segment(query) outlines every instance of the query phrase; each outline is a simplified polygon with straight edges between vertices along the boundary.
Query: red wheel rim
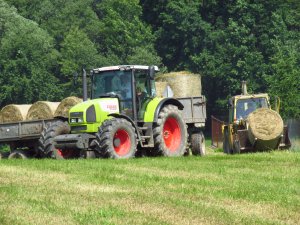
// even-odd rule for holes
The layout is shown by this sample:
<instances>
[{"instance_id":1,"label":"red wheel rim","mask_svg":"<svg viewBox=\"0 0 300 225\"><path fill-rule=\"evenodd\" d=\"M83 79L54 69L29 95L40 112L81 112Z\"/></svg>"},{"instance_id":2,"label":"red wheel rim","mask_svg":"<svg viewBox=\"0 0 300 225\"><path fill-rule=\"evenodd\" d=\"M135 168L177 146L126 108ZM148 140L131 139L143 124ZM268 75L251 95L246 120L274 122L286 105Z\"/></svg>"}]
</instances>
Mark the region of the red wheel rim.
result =
<instances>
[{"instance_id":1,"label":"red wheel rim","mask_svg":"<svg viewBox=\"0 0 300 225\"><path fill-rule=\"evenodd\" d=\"M74 156L74 151L72 150L65 150L57 149L57 154L63 158L65 159L70 158Z\"/></svg>"},{"instance_id":2,"label":"red wheel rim","mask_svg":"<svg viewBox=\"0 0 300 225\"><path fill-rule=\"evenodd\" d=\"M180 146L181 140L181 130L179 125L176 119L172 117L168 118L167 119L163 127L163 136L166 147L172 152L175 152L178 148Z\"/></svg>"},{"instance_id":3,"label":"red wheel rim","mask_svg":"<svg viewBox=\"0 0 300 225\"><path fill-rule=\"evenodd\" d=\"M123 156L129 153L131 146L131 142L130 137L127 131L123 129L119 129L115 134L113 140L113 144L115 152L120 156Z\"/></svg>"}]
</instances>

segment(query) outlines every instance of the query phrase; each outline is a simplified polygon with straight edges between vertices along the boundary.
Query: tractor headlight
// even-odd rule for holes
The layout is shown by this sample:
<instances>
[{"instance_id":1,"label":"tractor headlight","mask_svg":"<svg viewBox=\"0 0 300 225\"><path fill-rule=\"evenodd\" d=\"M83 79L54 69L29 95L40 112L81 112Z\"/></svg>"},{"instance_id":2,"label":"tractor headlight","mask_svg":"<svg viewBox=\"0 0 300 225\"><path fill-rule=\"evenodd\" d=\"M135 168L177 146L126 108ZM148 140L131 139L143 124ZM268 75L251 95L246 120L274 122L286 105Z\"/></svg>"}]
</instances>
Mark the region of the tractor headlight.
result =
<instances>
[{"instance_id":1,"label":"tractor headlight","mask_svg":"<svg viewBox=\"0 0 300 225\"><path fill-rule=\"evenodd\" d=\"M83 113L81 112L74 112L70 113L70 123L82 123L84 122L83 117Z\"/></svg>"}]
</instances>

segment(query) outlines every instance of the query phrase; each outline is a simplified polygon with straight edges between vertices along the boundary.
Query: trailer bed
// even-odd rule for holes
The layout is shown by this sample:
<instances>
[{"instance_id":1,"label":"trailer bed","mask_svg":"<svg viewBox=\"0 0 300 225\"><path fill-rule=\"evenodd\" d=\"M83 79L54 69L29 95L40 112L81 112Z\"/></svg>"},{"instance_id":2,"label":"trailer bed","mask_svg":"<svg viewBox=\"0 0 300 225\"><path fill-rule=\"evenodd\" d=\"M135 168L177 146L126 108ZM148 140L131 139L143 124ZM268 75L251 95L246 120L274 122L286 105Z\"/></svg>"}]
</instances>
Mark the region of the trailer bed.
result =
<instances>
[{"instance_id":1,"label":"trailer bed","mask_svg":"<svg viewBox=\"0 0 300 225\"><path fill-rule=\"evenodd\" d=\"M46 124L50 123L54 123L58 119L50 119L48 120L41 120L27 121L7 123L1 123L0 126L0 143L8 143L18 141L28 141L30 140L39 139L40 136Z\"/></svg>"}]
</instances>

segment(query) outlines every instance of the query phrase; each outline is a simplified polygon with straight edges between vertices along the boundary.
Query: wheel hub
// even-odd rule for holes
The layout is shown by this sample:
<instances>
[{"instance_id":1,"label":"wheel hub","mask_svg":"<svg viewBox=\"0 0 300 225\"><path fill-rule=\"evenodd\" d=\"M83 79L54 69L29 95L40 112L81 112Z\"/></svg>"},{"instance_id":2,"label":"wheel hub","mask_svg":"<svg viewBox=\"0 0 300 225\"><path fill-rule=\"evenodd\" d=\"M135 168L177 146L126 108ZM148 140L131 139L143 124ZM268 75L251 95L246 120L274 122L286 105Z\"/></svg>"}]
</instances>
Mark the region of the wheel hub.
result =
<instances>
[{"instance_id":1,"label":"wheel hub","mask_svg":"<svg viewBox=\"0 0 300 225\"><path fill-rule=\"evenodd\" d=\"M170 117L168 118L167 118L163 127L163 136L164 142L169 151L174 152L179 148L181 141L182 138L181 133L181 129L177 120L175 119L177 118Z\"/></svg>"},{"instance_id":2,"label":"wheel hub","mask_svg":"<svg viewBox=\"0 0 300 225\"><path fill-rule=\"evenodd\" d=\"M132 143L131 142L130 137L128 133L125 129L119 129L115 134L113 140L113 144L115 152L120 156L123 156L129 153L131 148Z\"/></svg>"}]
</instances>

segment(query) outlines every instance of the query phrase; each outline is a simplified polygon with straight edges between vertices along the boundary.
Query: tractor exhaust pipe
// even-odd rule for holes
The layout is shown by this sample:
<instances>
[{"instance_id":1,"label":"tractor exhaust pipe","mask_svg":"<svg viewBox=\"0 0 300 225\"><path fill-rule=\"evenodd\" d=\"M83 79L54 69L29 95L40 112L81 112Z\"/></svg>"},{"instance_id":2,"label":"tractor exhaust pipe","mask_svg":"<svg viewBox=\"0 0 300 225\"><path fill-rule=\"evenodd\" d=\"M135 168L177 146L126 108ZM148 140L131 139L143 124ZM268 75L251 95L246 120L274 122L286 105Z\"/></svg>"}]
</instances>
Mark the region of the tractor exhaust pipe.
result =
<instances>
[{"instance_id":1,"label":"tractor exhaust pipe","mask_svg":"<svg viewBox=\"0 0 300 225\"><path fill-rule=\"evenodd\" d=\"M247 86L246 81L242 81L242 95L248 95L247 88Z\"/></svg>"},{"instance_id":2,"label":"tractor exhaust pipe","mask_svg":"<svg viewBox=\"0 0 300 225\"><path fill-rule=\"evenodd\" d=\"M83 69L83 75L82 79L83 83L83 101L87 101L87 80L86 71L87 70Z\"/></svg>"}]
</instances>

